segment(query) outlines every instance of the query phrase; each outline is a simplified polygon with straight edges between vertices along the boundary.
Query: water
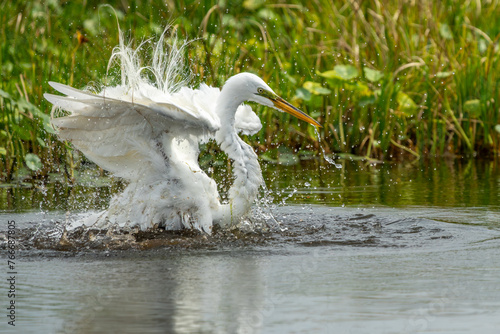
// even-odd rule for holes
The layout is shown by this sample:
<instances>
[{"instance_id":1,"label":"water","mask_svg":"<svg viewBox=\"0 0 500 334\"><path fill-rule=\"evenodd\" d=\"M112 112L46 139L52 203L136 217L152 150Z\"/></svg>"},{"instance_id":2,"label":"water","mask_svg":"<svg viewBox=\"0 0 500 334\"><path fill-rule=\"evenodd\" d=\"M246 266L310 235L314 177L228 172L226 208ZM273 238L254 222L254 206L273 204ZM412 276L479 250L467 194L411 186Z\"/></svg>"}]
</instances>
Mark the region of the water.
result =
<instances>
[{"instance_id":1,"label":"water","mask_svg":"<svg viewBox=\"0 0 500 334\"><path fill-rule=\"evenodd\" d=\"M228 232L212 236L166 233L155 235L130 234L113 244L110 236L95 234L88 236L84 245L61 243L60 232L52 221L64 221L68 211L100 210L105 205L111 193L123 187L104 178L69 188L56 181L45 187L4 187L0 189L2 231L6 230L8 220L15 219L23 245L17 252L17 308L16 329L10 329L2 315L1 332L44 333L274 333L497 333L500 323L500 172L497 162L457 161L389 164L371 166L358 162L344 162L341 169L312 162L306 165L286 166L265 165L264 172L275 205L263 208L281 222L280 229L256 233ZM4 263L2 273L6 276L7 269Z\"/></svg>"},{"instance_id":2,"label":"water","mask_svg":"<svg viewBox=\"0 0 500 334\"><path fill-rule=\"evenodd\" d=\"M342 168L342 165L336 162L332 157L328 156L323 146L322 145L321 136L317 127L315 127L314 130L320 147L323 155L323 159L329 163L331 165L339 169Z\"/></svg>"}]
</instances>

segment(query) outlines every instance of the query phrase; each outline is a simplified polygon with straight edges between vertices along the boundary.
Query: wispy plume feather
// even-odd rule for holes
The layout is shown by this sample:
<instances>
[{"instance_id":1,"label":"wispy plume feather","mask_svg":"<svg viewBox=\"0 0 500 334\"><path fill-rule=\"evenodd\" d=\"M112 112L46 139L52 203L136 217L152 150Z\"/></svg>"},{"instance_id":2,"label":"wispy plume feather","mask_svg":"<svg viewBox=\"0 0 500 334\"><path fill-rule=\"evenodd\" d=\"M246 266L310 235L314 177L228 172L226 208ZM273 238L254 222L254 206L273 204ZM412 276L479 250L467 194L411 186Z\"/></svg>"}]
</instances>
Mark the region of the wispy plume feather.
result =
<instances>
[{"instance_id":1,"label":"wispy plume feather","mask_svg":"<svg viewBox=\"0 0 500 334\"><path fill-rule=\"evenodd\" d=\"M159 89L165 92L173 93L181 87L186 86L191 80L191 73L186 71L184 62L185 60L184 51L189 42L184 40L182 42L178 40L176 34L171 38L169 44L165 43L165 37L170 26L167 26L153 49L153 55L152 64L149 69L153 74ZM168 50L164 49L168 44Z\"/></svg>"},{"instance_id":2,"label":"wispy plume feather","mask_svg":"<svg viewBox=\"0 0 500 334\"><path fill-rule=\"evenodd\" d=\"M189 41L177 39L177 35L173 34L168 40L168 44L165 38L171 26L169 25L165 29L160 37L157 41L150 39L141 42L137 48L133 49L130 42L127 44L123 33L118 26L119 34L119 44L114 48L108 64L108 72L115 64L119 64L121 72L121 85L133 90L139 89L142 84L150 84L162 91L170 94L176 92L182 87L187 85L191 81L192 75L186 67L184 53ZM148 60L149 64L143 64Z\"/></svg>"}]
</instances>

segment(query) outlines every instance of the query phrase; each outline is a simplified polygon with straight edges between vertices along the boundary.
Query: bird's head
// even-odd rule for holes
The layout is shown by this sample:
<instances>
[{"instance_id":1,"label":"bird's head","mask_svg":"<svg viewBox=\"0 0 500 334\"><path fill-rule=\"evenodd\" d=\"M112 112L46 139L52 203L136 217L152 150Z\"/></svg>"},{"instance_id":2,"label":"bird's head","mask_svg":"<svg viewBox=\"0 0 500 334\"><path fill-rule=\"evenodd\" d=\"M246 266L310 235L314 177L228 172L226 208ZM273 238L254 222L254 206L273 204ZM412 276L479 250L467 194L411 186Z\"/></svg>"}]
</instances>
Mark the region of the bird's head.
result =
<instances>
[{"instance_id":1,"label":"bird's head","mask_svg":"<svg viewBox=\"0 0 500 334\"><path fill-rule=\"evenodd\" d=\"M241 96L244 100L258 103L290 114L317 127L321 127L321 125L315 120L277 95L262 79L255 75L250 73L240 73L230 78L226 84L231 83L231 85L236 91L232 93Z\"/></svg>"}]
</instances>

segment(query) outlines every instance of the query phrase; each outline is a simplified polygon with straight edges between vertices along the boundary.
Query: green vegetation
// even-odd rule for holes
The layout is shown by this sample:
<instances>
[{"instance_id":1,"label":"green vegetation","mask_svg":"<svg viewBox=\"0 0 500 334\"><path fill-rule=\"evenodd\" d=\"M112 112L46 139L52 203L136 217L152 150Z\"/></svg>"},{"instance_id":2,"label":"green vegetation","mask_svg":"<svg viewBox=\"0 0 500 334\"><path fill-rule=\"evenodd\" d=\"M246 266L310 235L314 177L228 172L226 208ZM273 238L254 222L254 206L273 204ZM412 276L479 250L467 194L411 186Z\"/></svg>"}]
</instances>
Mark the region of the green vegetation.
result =
<instances>
[{"instance_id":1,"label":"green vegetation","mask_svg":"<svg viewBox=\"0 0 500 334\"><path fill-rule=\"evenodd\" d=\"M48 122L51 106L42 98L43 92L52 91L47 82L57 81L81 88L90 83L104 81L111 49L118 43L117 20L134 44L152 36L158 36L169 22L179 38L194 39L186 53L196 82L220 85L230 76L241 71L252 71L262 77L280 94L323 123L319 142L313 127L268 109L257 107L265 129L249 139L270 162L278 155L310 157L309 151L319 151L320 145L328 152L385 160L409 155L412 159L427 155L497 156L500 152L500 26L498 1L346 1L278 1L272 3L258 0L232 1L109 1L118 18L109 7L100 7L98 1L73 2L44 1L16 2L1 0L0 8L0 179L8 180L23 170L33 177L41 177L63 169L70 177L81 159L69 146L57 141ZM290 151L277 150L281 143Z\"/></svg>"}]
</instances>

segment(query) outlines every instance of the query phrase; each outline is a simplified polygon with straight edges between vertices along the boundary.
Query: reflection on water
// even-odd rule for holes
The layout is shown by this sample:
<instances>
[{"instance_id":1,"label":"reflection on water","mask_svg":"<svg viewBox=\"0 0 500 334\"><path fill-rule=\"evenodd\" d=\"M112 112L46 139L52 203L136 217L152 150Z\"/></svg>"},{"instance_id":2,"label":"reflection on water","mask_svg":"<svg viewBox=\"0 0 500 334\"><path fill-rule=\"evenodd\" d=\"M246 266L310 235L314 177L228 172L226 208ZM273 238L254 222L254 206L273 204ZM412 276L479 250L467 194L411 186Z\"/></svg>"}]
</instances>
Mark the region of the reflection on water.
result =
<instances>
[{"instance_id":1,"label":"reflection on water","mask_svg":"<svg viewBox=\"0 0 500 334\"><path fill-rule=\"evenodd\" d=\"M343 162L344 168L338 169L313 163L303 166L264 166L267 184L276 204L262 207L281 223L281 228L252 234L233 232L209 236L183 234L141 235L130 233L126 235L87 234L83 243L71 245L72 239L60 245L64 230L53 221L64 221L69 213L106 208L109 197L123 186L108 179L90 177L71 188L60 182L22 187L5 186L0 188L0 221L15 220L19 229L17 296L18 314L16 329L8 328L5 320L0 323L0 332L25 333L418 333L422 332L497 333L500 326L500 172L497 162L437 161L369 166L356 162ZM0 225L0 246L5 250L5 225Z\"/></svg>"},{"instance_id":2,"label":"reflection on water","mask_svg":"<svg viewBox=\"0 0 500 334\"><path fill-rule=\"evenodd\" d=\"M263 171L267 186L277 204L283 201L290 204L326 204L330 206L384 205L394 207L408 206L469 207L491 206L497 209L500 205L500 169L498 161L466 160L436 160L370 165L365 163L342 160L343 168L338 169L330 165L312 161L292 166L286 166L263 164ZM116 180L99 177L95 171L85 171L74 186L69 186L58 179L47 184L23 184L23 186L5 185L0 186L0 211L10 211L21 212L34 209L45 211L68 211L101 210L106 208L112 194L123 189L123 185ZM213 174L218 183L224 183L227 173L225 167L215 166ZM220 190L227 189L227 183Z\"/></svg>"},{"instance_id":3,"label":"reflection on water","mask_svg":"<svg viewBox=\"0 0 500 334\"><path fill-rule=\"evenodd\" d=\"M25 333L288 333L402 333L430 332L496 333L500 320L500 231L477 226L444 223L428 219L415 218L417 211L381 208L360 210L314 207L314 215L300 207L289 206L277 209L277 217L283 220L289 230L267 234L267 242L238 244L221 240L217 244L207 243L206 247L162 247L149 250L135 250L95 251L82 249L76 252L25 250L20 261L22 266L19 282L21 313L18 329Z\"/></svg>"},{"instance_id":4,"label":"reflection on water","mask_svg":"<svg viewBox=\"0 0 500 334\"><path fill-rule=\"evenodd\" d=\"M338 170L329 166L320 165L296 166L266 166L267 178L269 187L277 192L286 189L283 195L289 194L295 187L298 191L291 200L295 203L322 203L330 205L372 205L403 206L411 205L428 206L449 206L453 207L468 206L500 206L500 167L497 161L459 160L431 160L418 162L388 163L377 165L367 165L361 162L342 161L344 168Z\"/></svg>"},{"instance_id":5,"label":"reflection on water","mask_svg":"<svg viewBox=\"0 0 500 334\"><path fill-rule=\"evenodd\" d=\"M34 294L27 298L22 310L30 317L20 317L19 324L28 332L48 333L52 332L75 333L109 333L113 332L128 333L196 333L200 332L215 333L238 333L255 325L255 315L253 311L261 308L265 292L260 258L251 254L238 254L222 253L218 255L174 254L144 254L129 254L125 260L116 258L84 260L54 259L45 266L36 266L36 262L28 262L24 270L32 272L36 269L39 273L36 286L25 286L25 292ZM59 271L57 275L50 275L47 269Z\"/></svg>"}]
</instances>

